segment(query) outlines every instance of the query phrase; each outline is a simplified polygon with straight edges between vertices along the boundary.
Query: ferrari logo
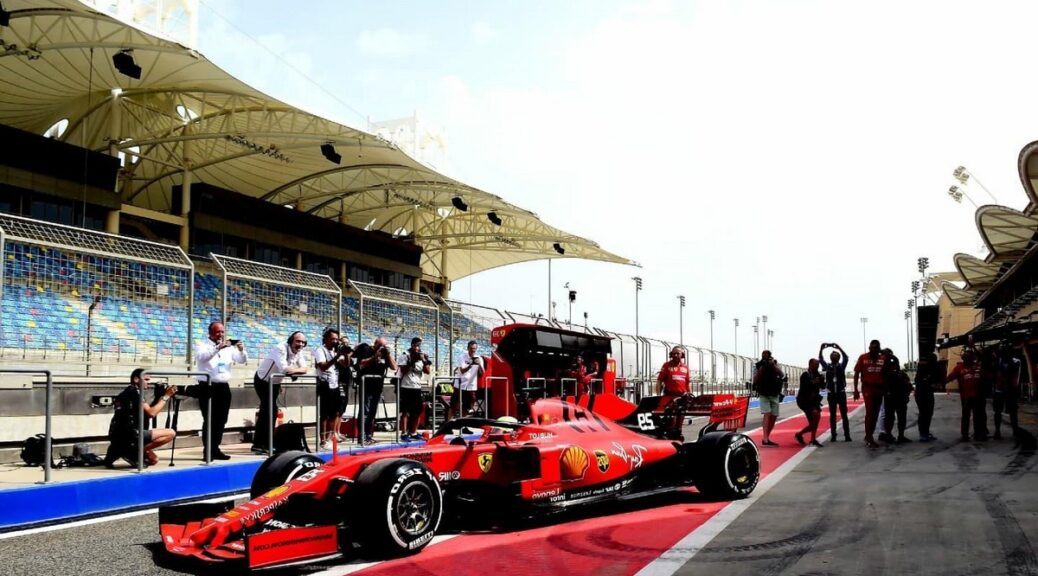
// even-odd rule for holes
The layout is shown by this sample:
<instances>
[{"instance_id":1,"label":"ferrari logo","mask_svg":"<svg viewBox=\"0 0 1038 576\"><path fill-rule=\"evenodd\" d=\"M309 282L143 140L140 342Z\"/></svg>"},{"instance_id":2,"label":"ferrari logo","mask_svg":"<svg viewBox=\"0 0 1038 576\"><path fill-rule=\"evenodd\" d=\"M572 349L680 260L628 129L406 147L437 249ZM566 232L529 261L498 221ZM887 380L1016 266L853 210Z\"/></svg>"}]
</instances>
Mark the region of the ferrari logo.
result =
<instances>
[{"instance_id":1,"label":"ferrari logo","mask_svg":"<svg viewBox=\"0 0 1038 576\"><path fill-rule=\"evenodd\" d=\"M606 452L602 450L594 450L596 461L597 466L600 472L604 473L608 471L610 464L609 458Z\"/></svg>"},{"instance_id":2,"label":"ferrari logo","mask_svg":"<svg viewBox=\"0 0 1038 576\"><path fill-rule=\"evenodd\" d=\"M478 456L477 461L479 466L483 473L488 473L491 468L493 460L493 453L483 453Z\"/></svg>"}]
</instances>

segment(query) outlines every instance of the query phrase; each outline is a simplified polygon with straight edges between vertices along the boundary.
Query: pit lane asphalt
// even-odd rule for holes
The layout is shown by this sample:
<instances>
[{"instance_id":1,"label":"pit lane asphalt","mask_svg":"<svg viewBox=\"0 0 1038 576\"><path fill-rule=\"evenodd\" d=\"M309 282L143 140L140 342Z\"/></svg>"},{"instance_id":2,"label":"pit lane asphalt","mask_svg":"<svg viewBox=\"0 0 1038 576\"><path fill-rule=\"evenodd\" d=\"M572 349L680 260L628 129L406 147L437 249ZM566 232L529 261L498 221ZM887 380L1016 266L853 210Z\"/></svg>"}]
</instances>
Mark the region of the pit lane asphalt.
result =
<instances>
[{"instance_id":1,"label":"pit lane asphalt","mask_svg":"<svg viewBox=\"0 0 1038 576\"><path fill-rule=\"evenodd\" d=\"M868 451L862 443L862 411L852 418L853 442L827 443L812 453L766 494L752 496L750 507L687 562L664 573L724 575L765 574L991 574L1015 576L1038 573L1033 539L1038 532L1037 456L1017 450L1012 440L956 443L959 408L958 397L938 395L934 432L941 440L933 443L913 443ZM121 574L163 575L190 573L156 564L160 556L156 514L138 516L0 540L0 561L6 573L90 576ZM478 572L479 558L469 555L459 559L452 576ZM1034 404L1021 410L1021 423L1034 432L1038 427ZM325 567L295 568L263 574L300 575ZM752 412L746 428L759 427L760 416ZM783 418L798 412L794 406L783 405ZM914 405L908 422L914 426ZM778 440L792 444L789 435Z\"/></svg>"}]
</instances>

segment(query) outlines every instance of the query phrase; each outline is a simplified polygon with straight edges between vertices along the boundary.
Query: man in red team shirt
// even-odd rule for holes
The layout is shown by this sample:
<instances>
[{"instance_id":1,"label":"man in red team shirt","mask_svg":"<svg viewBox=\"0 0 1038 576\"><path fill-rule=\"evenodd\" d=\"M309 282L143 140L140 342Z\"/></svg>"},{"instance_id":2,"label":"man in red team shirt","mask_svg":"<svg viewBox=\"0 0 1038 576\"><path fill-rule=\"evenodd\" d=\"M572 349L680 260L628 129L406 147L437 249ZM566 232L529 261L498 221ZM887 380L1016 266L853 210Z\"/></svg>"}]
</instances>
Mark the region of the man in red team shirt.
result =
<instances>
[{"instance_id":1,"label":"man in red team shirt","mask_svg":"<svg viewBox=\"0 0 1038 576\"><path fill-rule=\"evenodd\" d=\"M684 363L684 352L682 348L678 347L674 347L670 353L670 360L663 365L659 372L658 381L658 393L667 396L681 396L687 394L689 390L690 373L688 367Z\"/></svg>"},{"instance_id":2,"label":"man in red team shirt","mask_svg":"<svg viewBox=\"0 0 1038 576\"><path fill-rule=\"evenodd\" d=\"M981 374L981 363L976 360L975 352L968 348L961 353L961 360L953 369L945 380L946 384L954 380L958 380L961 406L961 422L960 431L962 441L969 441L969 427L971 414L973 418L974 439L980 441L987 440L986 425L985 402L980 390Z\"/></svg>"},{"instance_id":3,"label":"man in red team shirt","mask_svg":"<svg viewBox=\"0 0 1038 576\"><path fill-rule=\"evenodd\" d=\"M866 411L865 422L866 447L873 448L879 447L874 438L874 433L879 412L884 397L885 391L883 368L887 358L880 351L880 344L878 340L872 340L869 345L869 351L859 357L854 368L854 391L853 395L855 400L860 399L859 386L859 378L862 383L862 390Z\"/></svg>"}]
</instances>

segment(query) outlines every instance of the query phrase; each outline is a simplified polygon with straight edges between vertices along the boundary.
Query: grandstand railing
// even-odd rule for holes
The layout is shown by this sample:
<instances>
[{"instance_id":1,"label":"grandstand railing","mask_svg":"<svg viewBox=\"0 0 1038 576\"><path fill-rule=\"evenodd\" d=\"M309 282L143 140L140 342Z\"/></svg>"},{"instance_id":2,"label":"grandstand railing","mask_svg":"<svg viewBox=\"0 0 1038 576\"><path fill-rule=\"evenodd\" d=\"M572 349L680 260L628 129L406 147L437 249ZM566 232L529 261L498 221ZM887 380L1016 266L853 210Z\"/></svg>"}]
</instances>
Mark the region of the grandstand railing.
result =
<instances>
[{"instance_id":1,"label":"grandstand railing","mask_svg":"<svg viewBox=\"0 0 1038 576\"><path fill-rule=\"evenodd\" d=\"M220 320L224 323L228 336L241 336L247 333L259 341L247 343L262 354L272 346L282 342L293 332L300 331L317 340L327 327L342 328L342 291L330 276L214 254L210 257L221 272L220 299Z\"/></svg>"},{"instance_id":2,"label":"grandstand railing","mask_svg":"<svg viewBox=\"0 0 1038 576\"><path fill-rule=\"evenodd\" d=\"M424 294L350 280L348 284L352 291L358 295L357 343L367 340L371 341L380 336L393 339L394 353L398 355L408 348L407 344L402 349L399 340L403 339L408 345L411 338L417 336L425 342L433 341L434 345L433 367L435 373L442 373L441 358L441 344L439 331L440 319L440 308L432 298Z\"/></svg>"},{"instance_id":3,"label":"grandstand railing","mask_svg":"<svg viewBox=\"0 0 1038 576\"><path fill-rule=\"evenodd\" d=\"M43 340L48 344L52 341L81 352L89 370L94 350L95 334L106 343L115 343L121 353L130 353L127 342L145 332L154 332L154 340L168 345L156 352L171 355L182 339L185 362L190 362L191 351L190 330L193 301L193 264L180 247L0 213L0 357L10 348L22 348L24 355L30 341ZM149 330L140 330L136 323L147 321ZM156 311L150 315L141 312L140 307ZM179 333L185 323L187 330Z\"/></svg>"},{"instance_id":4,"label":"grandstand railing","mask_svg":"<svg viewBox=\"0 0 1038 576\"><path fill-rule=\"evenodd\" d=\"M447 366L448 372L453 374L455 356L467 350L467 342L473 340L477 342L477 353L481 355L489 355L493 328L507 324L509 319L506 315L494 308L442 298L437 301L441 304L440 325L441 330L446 330Z\"/></svg>"}]
</instances>

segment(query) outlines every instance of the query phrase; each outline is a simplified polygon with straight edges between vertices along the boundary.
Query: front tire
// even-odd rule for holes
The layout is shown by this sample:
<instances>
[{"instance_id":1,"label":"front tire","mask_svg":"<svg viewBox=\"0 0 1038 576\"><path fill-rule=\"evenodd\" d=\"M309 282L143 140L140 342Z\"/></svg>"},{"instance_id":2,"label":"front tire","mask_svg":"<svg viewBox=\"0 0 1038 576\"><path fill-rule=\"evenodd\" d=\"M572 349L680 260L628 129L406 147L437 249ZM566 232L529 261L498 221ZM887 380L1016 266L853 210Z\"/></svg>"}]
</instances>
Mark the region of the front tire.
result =
<instances>
[{"instance_id":1,"label":"front tire","mask_svg":"<svg viewBox=\"0 0 1038 576\"><path fill-rule=\"evenodd\" d=\"M429 468L416 461L401 459L377 461L366 468L358 475L355 488L363 511L359 518L363 518L363 530L359 535L361 542L376 554L394 557L417 553L430 542L439 526L442 515L442 494L438 483Z\"/></svg>"},{"instance_id":2,"label":"front tire","mask_svg":"<svg viewBox=\"0 0 1038 576\"><path fill-rule=\"evenodd\" d=\"M710 432L692 445L696 448L690 453L695 455L695 461L691 463L695 471L694 482L697 489L706 496L722 499L735 499L747 497L755 488L759 480L760 472L760 457L756 446L748 436L732 432Z\"/></svg>"},{"instance_id":3,"label":"front tire","mask_svg":"<svg viewBox=\"0 0 1038 576\"><path fill-rule=\"evenodd\" d=\"M323 465L324 461L316 455L302 451L289 451L270 457L262 463L254 476L250 489L250 498L255 498L275 488L284 484L308 471Z\"/></svg>"}]
</instances>

